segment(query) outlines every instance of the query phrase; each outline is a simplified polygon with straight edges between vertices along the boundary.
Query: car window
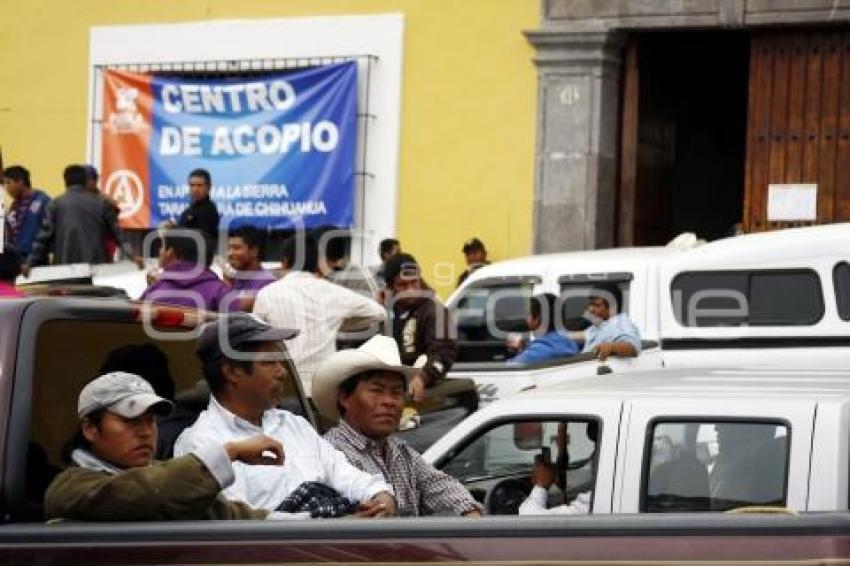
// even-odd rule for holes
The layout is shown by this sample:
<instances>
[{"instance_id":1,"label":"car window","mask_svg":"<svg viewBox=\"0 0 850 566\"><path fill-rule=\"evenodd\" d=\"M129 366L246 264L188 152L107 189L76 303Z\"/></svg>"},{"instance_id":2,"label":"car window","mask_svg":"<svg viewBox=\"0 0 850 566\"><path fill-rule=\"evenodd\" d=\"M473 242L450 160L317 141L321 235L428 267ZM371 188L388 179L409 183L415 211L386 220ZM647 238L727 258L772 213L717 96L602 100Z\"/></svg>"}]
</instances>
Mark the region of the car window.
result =
<instances>
[{"instance_id":1,"label":"car window","mask_svg":"<svg viewBox=\"0 0 850 566\"><path fill-rule=\"evenodd\" d=\"M565 329L579 331L587 328L592 323L584 317L587 308L589 296L593 289L593 284L587 281L587 277L571 277L563 276L559 278L560 284L560 298L563 304L562 313ZM630 280L622 280L615 283L620 290L623 304L618 307L618 312L629 313ZM623 276L631 277L631 274L617 274ZM605 280L603 274L599 280Z\"/></svg>"},{"instance_id":2,"label":"car window","mask_svg":"<svg viewBox=\"0 0 850 566\"><path fill-rule=\"evenodd\" d=\"M790 431L786 425L775 423L737 422L660 422L652 426L644 472L644 486L641 510L647 512L679 512L720 511L749 506L785 506Z\"/></svg>"},{"instance_id":3,"label":"car window","mask_svg":"<svg viewBox=\"0 0 850 566\"><path fill-rule=\"evenodd\" d=\"M470 286L458 301L452 313L457 326L459 339L473 341L505 340L505 334L512 332L528 332L527 319L529 312L529 304L533 286L530 282L510 285L498 285Z\"/></svg>"},{"instance_id":4,"label":"car window","mask_svg":"<svg viewBox=\"0 0 850 566\"><path fill-rule=\"evenodd\" d=\"M850 265L846 262L841 262L836 264L833 270L833 281L836 299L838 313L840 318L845 321L850 321Z\"/></svg>"},{"instance_id":5,"label":"car window","mask_svg":"<svg viewBox=\"0 0 850 566\"><path fill-rule=\"evenodd\" d=\"M807 269L741 272L689 272L680 274L671 282L671 298L674 315L681 325L693 327L726 326L803 326L816 324L824 315L824 306L820 278L816 272ZM791 296L795 300L786 300Z\"/></svg>"},{"instance_id":6,"label":"car window","mask_svg":"<svg viewBox=\"0 0 850 566\"><path fill-rule=\"evenodd\" d=\"M531 474L535 459L542 459L555 464L556 481L549 491L549 505L554 506L570 502L583 492L587 500L591 499L595 482L595 470L598 422L583 420L524 420L504 423L482 432L442 463L439 468L463 483L477 499L483 503L490 514L516 514L520 505L533 488Z\"/></svg>"}]
</instances>

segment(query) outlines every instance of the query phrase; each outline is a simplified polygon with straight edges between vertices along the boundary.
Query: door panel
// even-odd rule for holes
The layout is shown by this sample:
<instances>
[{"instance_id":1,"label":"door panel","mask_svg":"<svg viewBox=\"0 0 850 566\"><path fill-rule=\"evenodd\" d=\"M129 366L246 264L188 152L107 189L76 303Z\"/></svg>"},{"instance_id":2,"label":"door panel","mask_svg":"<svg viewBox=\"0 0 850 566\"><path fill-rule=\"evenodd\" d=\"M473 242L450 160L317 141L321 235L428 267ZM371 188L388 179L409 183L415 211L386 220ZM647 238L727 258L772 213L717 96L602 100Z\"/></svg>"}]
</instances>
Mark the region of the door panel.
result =
<instances>
[{"instance_id":1,"label":"door panel","mask_svg":"<svg viewBox=\"0 0 850 566\"><path fill-rule=\"evenodd\" d=\"M753 35L751 44L748 110L744 224L745 231L755 232L773 229L850 220L850 174L846 170L847 160L850 156L850 44L847 33L800 31L777 33L773 32ZM768 190L769 184L809 183L818 185L816 221L768 221Z\"/></svg>"},{"instance_id":2,"label":"door panel","mask_svg":"<svg viewBox=\"0 0 850 566\"><path fill-rule=\"evenodd\" d=\"M680 422L697 421L705 423L729 421L738 423L751 421L777 423L786 426L790 435L790 456L788 460L786 483L786 505L797 511L805 511L807 507L809 467L815 404L782 399L772 400L768 403L755 403L752 398L730 398L725 400L717 398L708 404L705 399L677 398L673 397L666 400L637 400L627 403L628 421L625 425L629 432L628 441L621 445L623 466L620 476L619 496L615 500L615 513L635 513L640 511L641 498L650 457L655 447L647 445L647 439L651 437L656 422ZM706 473L712 473L711 464L707 464ZM730 375L727 380L734 381L737 377Z\"/></svg>"}]
</instances>

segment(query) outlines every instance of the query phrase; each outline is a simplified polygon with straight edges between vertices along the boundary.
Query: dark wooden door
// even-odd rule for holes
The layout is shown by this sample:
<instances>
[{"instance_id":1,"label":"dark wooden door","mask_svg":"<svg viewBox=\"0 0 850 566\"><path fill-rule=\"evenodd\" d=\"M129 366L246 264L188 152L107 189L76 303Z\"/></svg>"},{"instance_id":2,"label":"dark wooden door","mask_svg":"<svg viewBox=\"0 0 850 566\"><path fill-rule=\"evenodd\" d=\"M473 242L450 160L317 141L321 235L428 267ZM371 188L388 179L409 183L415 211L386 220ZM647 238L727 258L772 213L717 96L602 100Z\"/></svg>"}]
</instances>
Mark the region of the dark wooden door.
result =
<instances>
[{"instance_id":1,"label":"dark wooden door","mask_svg":"<svg viewBox=\"0 0 850 566\"><path fill-rule=\"evenodd\" d=\"M786 33L766 33L754 35L751 43L743 227L745 231L761 231L792 226L850 220L850 33L839 31L797 31ZM770 184L793 184L798 183L817 184L817 213L815 221L768 221L768 188Z\"/></svg>"}]
</instances>

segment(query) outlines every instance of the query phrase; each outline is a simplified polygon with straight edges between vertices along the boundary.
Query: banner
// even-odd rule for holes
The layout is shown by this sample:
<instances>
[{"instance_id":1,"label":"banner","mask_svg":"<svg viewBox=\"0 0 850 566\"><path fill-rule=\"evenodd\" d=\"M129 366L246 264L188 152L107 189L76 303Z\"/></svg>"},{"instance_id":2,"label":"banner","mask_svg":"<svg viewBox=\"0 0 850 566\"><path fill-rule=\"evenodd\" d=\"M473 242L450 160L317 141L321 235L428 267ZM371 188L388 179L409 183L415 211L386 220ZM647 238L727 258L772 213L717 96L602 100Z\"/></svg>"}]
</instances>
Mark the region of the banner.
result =
<instances>
[{"instance_id":1,"label":"banner","mask_svg":"<svg viewBox=\"0 0 850 566\"><path fill-rule=\"evenodd\" d=\"M104 73L104 120L102 128L102 191L118 201L122 228L151 228L167 220L176 220L189 204L188 175L194 168L206 168L212 175L211 196L223 217L221 225L234 227L245 224L276 229L292 228L297 221L307 228L326 225L350 228L353 222L357 131L357 69L355 61L303 70L234 79L190 80L155 74L139 74L110 70Z\"/></svg>"}]
</instances>

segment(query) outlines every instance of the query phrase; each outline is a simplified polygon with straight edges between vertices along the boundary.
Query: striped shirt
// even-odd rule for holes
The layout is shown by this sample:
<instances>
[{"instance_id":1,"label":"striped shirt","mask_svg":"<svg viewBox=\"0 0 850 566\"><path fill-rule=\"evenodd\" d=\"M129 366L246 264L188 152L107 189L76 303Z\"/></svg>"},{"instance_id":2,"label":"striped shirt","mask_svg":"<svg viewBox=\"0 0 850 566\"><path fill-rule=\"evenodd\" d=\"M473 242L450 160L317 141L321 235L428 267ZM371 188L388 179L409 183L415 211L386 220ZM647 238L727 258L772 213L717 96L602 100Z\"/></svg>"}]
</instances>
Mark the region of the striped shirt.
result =
<instances>
[{"instance_id":1,"label":"striped shirt","mask_svg":"<svg viewBox=\"0 0 850 566\"><path fill-rule=\"evenodd\" d=\"M354 466L369 474L380 475L392 485L397 502L399 515L416 516L442 514L461 515L471 511L484 511L459 481L425 462L419 454L403 440L393 437L380 441L371 440L355 430L345 420L327 432L324 437L330 444L343 453Z\"/></svg>"},{"instance_id":2,"label":"striped shirt","mask_svg":"<svg viewBox=\"0 0 850 566\"><path fill-rule=\"evenodd\" d=\"M299 329L299 335L285 343L298 372L306 395L310 396L312 377L321 362L336 351L336 338L342 322L348 319L357 319L375 323L384 321L386 317L385 309L376 301L306 272L291 271L281 279L265 286L258 292L254 305L253 313L273 326Z\"/></svg>"}]
</instances>

